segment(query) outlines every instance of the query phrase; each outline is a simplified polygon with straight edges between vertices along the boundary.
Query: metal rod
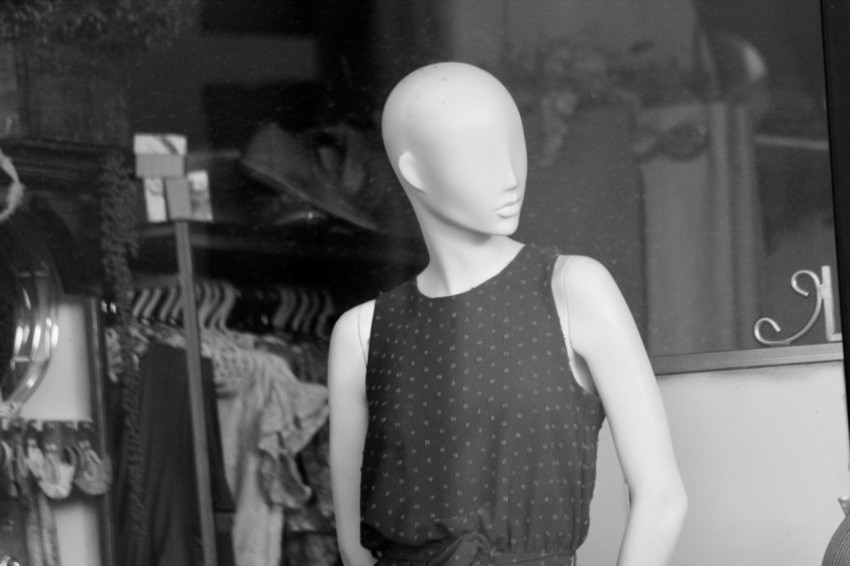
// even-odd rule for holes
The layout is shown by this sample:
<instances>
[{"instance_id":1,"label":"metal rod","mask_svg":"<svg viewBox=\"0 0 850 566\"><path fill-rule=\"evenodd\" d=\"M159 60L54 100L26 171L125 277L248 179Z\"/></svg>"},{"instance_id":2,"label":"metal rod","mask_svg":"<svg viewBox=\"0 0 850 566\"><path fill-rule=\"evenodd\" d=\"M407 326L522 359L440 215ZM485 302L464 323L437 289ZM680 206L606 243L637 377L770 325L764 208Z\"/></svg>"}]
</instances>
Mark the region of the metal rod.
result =
<instances>
[{"instance_id":1,"label":"metal rod","mask_svg":"<svg viewBox=\"0 0 850 566\"><path fill-rule=\"evenodd\" d=\"M651 361L654 372L659 378L667 376L694 373L714 373L759 368L837 362L841 362L844 357L841 343L825 343L819 344L756 349L661 356L652 356Z\"/></svg>"},{"instance_id":2,"label":"metal rod","mask_svg":"<svg viewBox=\"0 0 850 566\"><path fill-rule=\"evenodd\" d=\"M104 327L99 307L100 298L88 295L85 299L84 309L87 340L87 349L90 386L91 411L96 433L96 449L98 453L104 455L108 454L107 425L105 390L106 385L105 372L107 365L107 349L104 337ZM113 497L110 489L99 498L98 518L100 537L101 563L107 566L113 566L116 562L113 508Z\"/></svg>"},{"instance_id":3,"label":"metal rod","mask_svg":"<svg viewBox=\"0 0 850 566\"><path fill-rule=\"evenodd\" d=\"M217 561L212 495L208 455L208 441L206 433L205 407L203 393L200 332L197 317L197 309L195 293L195 281L190 226L187 221L175 221L175 244L177 251L178 266L183 305L183 321L185 336L187 370L193 439L193 449L195 466L203 558L203 566L217 566Z\"/></svg>"},{"instance_id":4,"label":"metal rod","mask_svg":"<svg viewBox=\"0 0 850 566\"><path fill-rule=\"evenodd\" d=\"M134 276L134 287L138 290L148 288L161 288L176 287L181 284L179 275L169 274L162 275L150 274L138 274Z\"/></svg>"}]
</instances>

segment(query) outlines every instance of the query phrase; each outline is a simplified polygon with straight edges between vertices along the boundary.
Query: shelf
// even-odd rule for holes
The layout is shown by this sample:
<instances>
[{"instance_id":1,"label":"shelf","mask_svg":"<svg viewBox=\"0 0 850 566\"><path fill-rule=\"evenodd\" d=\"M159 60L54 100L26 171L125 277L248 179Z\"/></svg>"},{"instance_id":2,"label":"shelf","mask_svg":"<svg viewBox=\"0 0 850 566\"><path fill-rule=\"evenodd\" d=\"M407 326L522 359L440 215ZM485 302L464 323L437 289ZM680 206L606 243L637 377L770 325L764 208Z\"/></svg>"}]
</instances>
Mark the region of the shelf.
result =
<instances>
[{"instance_id":1,"label":"shelf","mask_svg":"<svg viewBox=\"0 0 850 566\"><path fill-rule=\"evenodd\" d=\"M314 260L342 260L400 264L418 264L424 260L424 251L418 241L407 238L390 238L359 231L352 231L330 227L324 223L306 223L294 226L254 226L197 222L189 222L192 243L196 251L218 253L244 253L282 258L308 258ZM174 223L148 224L139 230L143 245L155 244L158 240L173 239L175 232Z\"/></svg>"},{"instance_id":2,"label":"shelf","mask_svg":"<svg viewBox=\"0 0 850 566\"><path fill-rule=\"evenodd\" d=\"M37 185L40 190L71 194L75 198L93 201L97 199L97 184L92 182L100 172L102 159L112 151L126 151L126 148L70 142L18 137L3 139L0 143L3 151L14 160L15 167L23 183L28 186Z\"/></svg>"},{"instance_id":3,"label":"shelf","mask_svg":"<svg viewBox=\"0 0 850 566\"><path fill-rule=\"evenodd\" d=\"M811 138L795 136L770 135L764 134L758 134L754 136L754 143L759 147L780 148L798 150L804 150L820 152L829 152L829 140L820 138Z\"/></svg>"},{"instance_id":4,"label":"shelf","mask_svg":"<svg viewBox=\"0 0 850 566\"><path fill-rule=\"evenodd\" d=\"M361 301L374 296L375 291L388 289L421 271L427 260L423 243L412 238L388 237L324 222L314 222L283 226L254 226L197 222L188 222L190 239L196 271L200 276L225 279L242 284L287 283L324 286L348 300ZM140 230L140 252L133 265L134 271L158 274L176 272L177 261L174 242L176 232L174 223L144 225Z\"/></svg>"}]
</instances>

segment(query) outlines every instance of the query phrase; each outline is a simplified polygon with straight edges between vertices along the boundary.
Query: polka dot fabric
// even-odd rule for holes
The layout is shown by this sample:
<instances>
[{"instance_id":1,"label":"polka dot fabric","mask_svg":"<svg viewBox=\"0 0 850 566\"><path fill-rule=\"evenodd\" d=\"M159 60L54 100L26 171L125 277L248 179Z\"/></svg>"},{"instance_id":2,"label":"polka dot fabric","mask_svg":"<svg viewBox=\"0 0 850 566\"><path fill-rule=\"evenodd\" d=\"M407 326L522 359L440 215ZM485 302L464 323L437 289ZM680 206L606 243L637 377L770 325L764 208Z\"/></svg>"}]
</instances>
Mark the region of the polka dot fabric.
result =
<instances>
[{"instance_id":1,"label":"polka dot fabric","mask_svg":"<svg viewBox=\"0 0 850 566\"><path fill-rule=\"evenodd\" d=\"M361 480L362 544L382 557L380 565L449 564L571 564L572 556L587 534L590 502L595 482L598 431L605 416L599 399L578 385L571 373L565 344L552 294L551 281L557 252L526 245L502 272L468 292L434 299L422 295L413 279L377 298L372 326L366 383L369 417Z\"/></svg>"}]
</instances>

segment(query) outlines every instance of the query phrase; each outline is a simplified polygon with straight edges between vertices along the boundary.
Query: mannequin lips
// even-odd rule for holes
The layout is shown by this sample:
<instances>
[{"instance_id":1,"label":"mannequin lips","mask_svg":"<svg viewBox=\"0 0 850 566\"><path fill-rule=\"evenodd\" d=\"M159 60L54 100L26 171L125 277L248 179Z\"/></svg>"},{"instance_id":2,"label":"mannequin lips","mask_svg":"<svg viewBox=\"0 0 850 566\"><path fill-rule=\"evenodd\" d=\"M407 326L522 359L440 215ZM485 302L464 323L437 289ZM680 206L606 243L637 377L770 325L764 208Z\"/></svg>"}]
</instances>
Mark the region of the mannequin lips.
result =
<instances>
[{"instance_id":1,"label":"mannequin lips","mask_svg":"<svg viewBox=\"0 0 850 566\"><path fill-rule=\"evenodd\" d=\"M514 201L504 205L498 208L495 212L500 216L506 218L511 217L516 215L520 212L522 204L522 200L521 198Z\"/></svg>"}]
</instances>

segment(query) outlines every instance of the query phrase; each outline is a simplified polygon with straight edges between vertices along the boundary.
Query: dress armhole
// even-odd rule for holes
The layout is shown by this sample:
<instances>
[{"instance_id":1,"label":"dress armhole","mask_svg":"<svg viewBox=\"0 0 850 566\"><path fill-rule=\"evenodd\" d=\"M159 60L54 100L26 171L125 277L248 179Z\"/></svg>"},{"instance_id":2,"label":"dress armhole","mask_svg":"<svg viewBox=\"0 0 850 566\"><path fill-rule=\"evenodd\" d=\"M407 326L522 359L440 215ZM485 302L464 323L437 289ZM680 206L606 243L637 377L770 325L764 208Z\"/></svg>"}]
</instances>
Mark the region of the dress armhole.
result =
<instances>
[{"instance_id":1,"label":"dress armhole","mask_svg":"<svg viewBox=\"0 0 850 566\"><path fill-rule=\"evenodd\" d=\"M558 258L555 265L554 274L555 279L553 283L557 288L555 304L559 319L560 324L565 341L567 352L571 365L572 365L575 355L572 345L570 334L569 315L569 310L567 298L565 275L567 266L574 256L570 255L565 255Z\"/></svg>"},{"instance_id":2,"label":"dress armhole","mask_svg":"<svg viewBox=\"0 0 850 566\"><path fill-rule=\"evenodd\" d=\"M364 367L368 367L368 355L369 337L371 330L371 321L364 321L362 315L362 311L364 307L364 303L357 306L357 334L364 362ZM363 325L369 325L366 327Z\"/></svg>"},{"instance_id":3,"label":"dress armhole","mask_svg":"<svg viewBox=\"0 0 850 566\"><path fill-rule=\"evenodd\" d=\"M568 264L574 256L569 254L558 258L554 266L552 283L556 309L565 342L569 364L575 381L586 392L593 395L598 395L588 366L581 356L576 355L571 339L569 310L566 285L566 269Z\"/></svg>"}]
</instances>

